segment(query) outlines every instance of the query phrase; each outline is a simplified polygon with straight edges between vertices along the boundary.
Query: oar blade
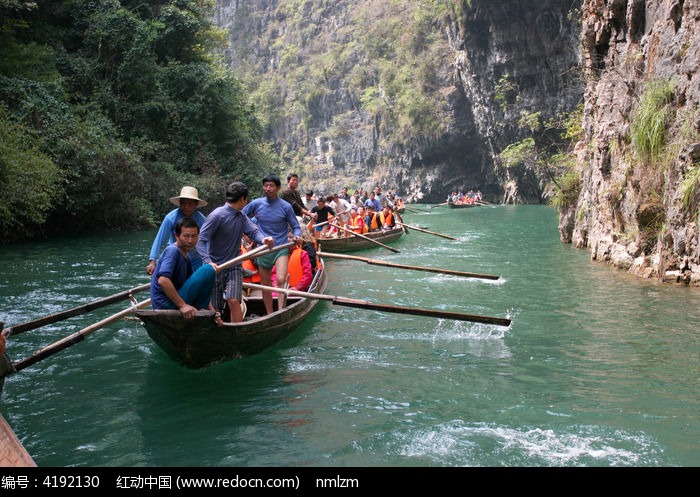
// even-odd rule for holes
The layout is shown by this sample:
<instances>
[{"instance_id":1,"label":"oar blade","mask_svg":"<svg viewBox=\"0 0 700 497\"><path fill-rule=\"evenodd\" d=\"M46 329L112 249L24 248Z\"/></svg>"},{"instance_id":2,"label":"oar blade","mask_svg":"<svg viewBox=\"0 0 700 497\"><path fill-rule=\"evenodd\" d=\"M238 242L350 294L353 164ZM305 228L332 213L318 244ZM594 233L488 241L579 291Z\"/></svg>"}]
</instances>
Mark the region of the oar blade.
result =
<instances>
[{"instance_id":1,"label":"oar blade","mask_svg":"<svg viewBox=\"0 0 700 497\"><path fill-rule=\"evenodd\" d=\"M366 301L361 301L337 297L331 302L336 305L375 310L383 312L397 313L424 316L452 320L456 320L482 323L508 327L511 323L511 319L505 318L486 316L467 314L455 312L434 310L421 308L405 307L383 304L379 304Z\"/></svg>"}]
</instances>

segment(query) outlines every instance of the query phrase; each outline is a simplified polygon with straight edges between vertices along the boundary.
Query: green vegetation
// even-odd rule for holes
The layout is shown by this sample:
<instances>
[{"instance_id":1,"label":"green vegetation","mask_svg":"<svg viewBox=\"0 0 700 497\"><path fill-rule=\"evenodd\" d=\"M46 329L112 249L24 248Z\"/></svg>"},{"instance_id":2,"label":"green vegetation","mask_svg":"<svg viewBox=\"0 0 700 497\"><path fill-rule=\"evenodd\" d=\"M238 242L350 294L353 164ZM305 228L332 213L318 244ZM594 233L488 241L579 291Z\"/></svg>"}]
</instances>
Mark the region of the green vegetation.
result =
<instances>
[{"instance_id":1,"label":"green vegetation","mask_svg":"<svg viewBox=\"0 0 700 497\"><path fill-rule=\"evenodd\" d=\"M443 31L447 19L458 19L471 2L447 0L396 1L372 0L365 2L338 4L324 0L296 0L278 3L277 18L285 21L284 27L274 21L260 25L264 30L259 36L269 44L270 54L252 53L250 40L237 37L237 27L232 28L233 45L242 77L270 137L275 141L280 160L299 172L314 159L304 146L291 150L277 139L282 136L307 144L310 134L318 134L322 142L332 139L332 134L373 123L379 145L408 146L441 137L448 125L444 112L444 96L438 80L449 46ZM335 102L341 102L336 110L351 105L355 110L352 123L347 116L329 111ZM275 94L270 96L271 78L275 80ZM279 64L280 71L271 72L269 66ZM297 123L300 127L291 134L289 129Z\"/></svg>"},{"instance_id":2,"label":"green vegetation","mask_svg":"<svg viewBox=\"0 0 700 497\"><path fill-rule=\"evenodd\" d=\"M572 208L576 205L581 187L580 173L575 169L575 157L571 151L573 147L583 136L582 120L583 104L579 104L572 112L562 114L544 123L541 122L541 112L522 112L518 123L520 128L527 136L519 141L508 145L499 155L503 166L507 168L521 167L532 170L538 178L543 178L547 183L544 190L550 204L560 209ZM502 78L496 96L497 100L508 91L515 91L515 87L509 83L507 76ZM502 105L506 105L508 98L501 98ZM517 93L511 97L517 99ZM562 150L562 145L569 147Z\"/></svg>"},{"instance_id":3,"label":"green vegetation","mask_svg":"<svg viewBox=\"0 0 700 497\"><path fill-rule=\"evenodd\" d=\"M667 141L667 128L674 114L672 106L674 95L675 83L671 80L654 80L647 83L638 108L631 120L631 133L632 145L638 159L646 164L652 164L660 159Z\"/></svg>"},{"instance_id":4,"label":"green vegetation","mask_svg":"<svg viewBox=\"0 0 700 497\"><path fill-rule=\"evenodd\" d=\"M698 214L696 210L698 202L700 198L700 164L695 163L692 169L686 175L681 184L681 198L683 205L687 211L691 212L695 211L695 217L697 218Z\"/></svg>"},{"instance_id":5,"label":"green vegetation","mask_svg":"<svg viewBox=\"0 0 700 497\"><path fill-rule=\"evenodd\" d=\"M135 229L151 225L173 206L166 201L186 183L198 187L201 195L219 203L223 186L236 177L256 186L272 162L272 151L263 143L264 131L238 82L216 56L222 49L226 34L210 25L214 0L97 1L83 0L44 1L0 0L0 178L11 191L0 210L0 225L9 235L4 242L40 235L107 229Z\"/></svg>"}]
</instances>

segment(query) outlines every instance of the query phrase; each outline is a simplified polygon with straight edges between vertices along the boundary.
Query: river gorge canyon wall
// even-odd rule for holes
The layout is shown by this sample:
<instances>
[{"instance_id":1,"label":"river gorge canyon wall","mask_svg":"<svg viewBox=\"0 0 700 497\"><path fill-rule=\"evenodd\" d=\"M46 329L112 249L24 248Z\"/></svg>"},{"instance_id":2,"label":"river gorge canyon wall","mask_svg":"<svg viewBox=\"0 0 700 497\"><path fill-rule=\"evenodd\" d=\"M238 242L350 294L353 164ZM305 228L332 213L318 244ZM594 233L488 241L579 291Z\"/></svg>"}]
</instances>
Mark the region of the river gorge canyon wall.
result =
<instances>
[{"instance_id":1,"label":"river gorge canyon wall","mask_svg":"<svg viewBox=\"0 0 700 497\"><path fill-rule=\"evenodd\" d=\"M382 187L400 192L409 201L441 203L450 191L479 188L487 201L502 203L545 203L547 179L529 167L504 168L499 156L507 146L527 136L520 121L523 113L540 113L543 122L571 112L583 103L583 137L576 147L576 170L580 177L580 193L574 205L560 207L560 240L591 251L591 258L646 277L697 285L700 272L697 222L698 194L691 181L698 168L698 114L699 0L480 0L432 3L448 7L433 19L432 43L414 41L417 61L429 50L434 66L424 85L434 103L430 112L441 125L434 132L396 133L397 124L388 125L389 113L370 112L365 99L370 85L381 87L367 70L373 63L368 45L353 45L361 35L351 29L358 21L367 23L361 34L402 21L409 36L420 13L413 2L339 1L218 0L215 23L230 30L231 45L226 55L233 69L248 74L247 81L256 87L274 84L274 98L259 105L289 110L270 122L268 132L285 167L299 172L302 185L326 193L344 186ZM635 155L635 126L653 84L667 85L662 154L646 157ZM411 60L388 56L384 64L395 64L394 72L411 65ZM422 69L416 64L416 78Z\"/></svg>"}]
</instances>

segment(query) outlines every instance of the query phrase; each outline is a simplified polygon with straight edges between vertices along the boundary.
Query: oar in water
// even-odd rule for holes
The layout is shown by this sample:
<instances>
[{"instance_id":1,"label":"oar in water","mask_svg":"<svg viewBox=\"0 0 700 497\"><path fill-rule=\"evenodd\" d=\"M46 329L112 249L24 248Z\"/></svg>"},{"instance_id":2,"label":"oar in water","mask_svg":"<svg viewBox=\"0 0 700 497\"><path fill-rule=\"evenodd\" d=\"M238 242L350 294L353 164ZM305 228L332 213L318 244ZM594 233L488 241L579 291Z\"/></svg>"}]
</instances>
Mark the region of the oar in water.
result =
<instances>
[{"instance_id":1,"label":"oar in water","mask_svg":"<svg viewBox=\"0 0 700 497\"><path fill-rule=\"evenodd\" d=\"M331 304L373 310L384 312L407 314L433 317L443 319L477 322L502 326L510 326L511 320L507 318L474 315L455 312L426 309L374 303L365 301L330 295L312 293L282 288L265 286L249 283L243 283L243 287L268 291L272 291L300 297L307 298L331 301Z\"/></svg>"},{"instance_id":2,"label":"oar in water","mask_svg":"<svg viewBox=\"0 0 700 497\"><path fill-rule=\"evenodd\" d=\"M150 304L151 299L149 298L127 309L123 310L66 337L38 351L29 357L13 364L10 373L17 372L38 362L85 339L86 336L103 327L132 313L135 309L144 307Z\"/></svg>"},{"instance_id":3,"label":"oar in water","mask_svg":"<svg viewBox=\"0 0 700 497\"><path fill-rule=\"evenodd\" d=\"M458 240L457 238L447 235L434 232L401 222L400 224L408 228L413 229L417 231L435 235L438 236L448 239L453 240Z\"/></svg>"},{"instance_id":4,"label":"oar in water","mask_svg":"<svg viewBox=\"0 0 700 497\"><path fill-rule=\"evenodd\" d=\"M2 330L2 334L7 337L21 333L79 315L101 308L121 300L129 299L132 294L150 289L150 282L140 286L111 295L77 307L27 322L9 327Z\"/></svg>"},{"instance_id":5,"label":"oar in water","mask_svg":"<svg viewBox=\"0 0 700 497\"><path fill-rule=\"evenodd\" d=\"M483 274L453 270L409 265L394 263L373 259L351 255L330 253L319 251L316 254L322 257L331 258L353 260L361 261L373 265L399 268L403 269L416 270L472 278L495 280L501 279L499 275Z\"/></svg>"},{"instance_id":6,"label":"oar in water","mask_svg":"<svg viewBox=\"0 0 700 497\"><path fill-rule=\"evenodd\" d=\"M353 236L359 237L369 241L382 247L390 250L395 253L399 253L400 251L387 245L377 241L371 238L361 234L355 232L337 224L333 224L338 228L349 233ZM319 242L322 246L322 239L320 239Z\"/></svg>"},{"instance_id":7,"label":"oar in water","mask_svg":"<svg viewBox=\"0 0 700 497\"><path fill-rule=\"evenodd\" d=\"M444 205L447 205L448 203L449 202L444 202L439 204L433 205L430 207L431 209L437 207Z\"/></svg>"}]
</instances>

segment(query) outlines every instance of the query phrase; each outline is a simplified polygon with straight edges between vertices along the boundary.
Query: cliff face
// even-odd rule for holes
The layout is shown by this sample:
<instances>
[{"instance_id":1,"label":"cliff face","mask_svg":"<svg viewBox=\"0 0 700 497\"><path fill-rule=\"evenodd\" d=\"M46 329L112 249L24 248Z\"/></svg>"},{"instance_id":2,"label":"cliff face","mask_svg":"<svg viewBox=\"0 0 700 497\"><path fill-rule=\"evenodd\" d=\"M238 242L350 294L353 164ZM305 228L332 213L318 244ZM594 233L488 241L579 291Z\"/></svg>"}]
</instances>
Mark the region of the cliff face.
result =
<instances>
[{"instance_id":1,"label":"cliff face","mask_svg":"<svg viewBox=\"0 0 700 497\"><path fill-rule=\"evenodd\" d=\"M523 112L542 112L541 120L546 121L560 114L571 112L582 100L583 84L580 63L578 9L579 1L473 1L473 8L466 10L455 60L457 81L472 111L474 124L484 151L483 169L497 174L503 203L536 203L542 201L543 179L524 169L510 170L499 167L498 154L510 144L522 139L524 131L518 123ZM498 89L504 80L508 83L508 90Z\"/></svg>"},{"instance_id":2,"label":"cliff face","mask_svg":"<svg viewBox=\"0 0 700 497\"><path fill-rule=\"evenodd\" d=\"M560 227L561 239L590 249L592 258L643 276L698 285L700 280L698 225L698 205L700 201L700 115L698 111L700 100L700 3L696 0L586 0L583 4L582 40L587 78L584 119L585 141L578 148L578 163L582 178L582 191L575 211L562 213ZM659 138L658 153L640 157L639 150L645 142L639 136L640 130L648 132L646 136ZM656 116L662 116L663 122L654 129L649 125ZM660 102L658 88L665 89Z\"/></svg>"},{"instance_id":3,"label":"cliff face","mask_svg":"<svg viewBox=\"0 0 700 497\"><path fill-rule=\"evenodd\" d=\"M253 85L276 84L277 104L290 111L283 119L270 124L269 135L277 143L282 161L299 172L303 183L322 191L338 190L343 185L371 187L375 183L400 191L407 199L441 203L450 191L477 187L491 202L536 203L542 202L542 180L526 169L510 171L496 167L498 153L507 145L523 138L518 122L522 111L542 111L542 120L572 109L580 102L583 88L579 70L579 27L576 11L581 0L487 0L432 2L448 11L434 18L430 45L412 30L415 19L426 13L417 11L416 2L387 2L383 0L298 1L294 12L285 8L285 2L274 0L218 0L216 23L231 30L231 49L226 55L235 69L255 75ZM430 57L433 70L428 78L422 75L418 62L386 55L383 64L395 64L394 72L415 64L411 77L426 79L421 84L435 103L430 112L440 123L440 130L427 135L417 130L411 137L393 135L386 115L369 112L362 99L370 84L376 84L376 74L367 74L374 61L368 43L357 45L366 33L400 22L415 39L416 59ZM497 84L506 77L513 86L506 103L497 99ZM292 84L289 75L303 67L310 70ZM323 77L316 77L311 68L323 59ZM348 79L347 74L360 72L359 68L367 68L362 75ZM361 80L360 87L353 87L354 80ZM293 67L283 61L293 59Z\"/></svg>"},{"instance_id":4,"label":"cliff face","mask_svg":"<svg viewBox=\"0 0 700 497\"><path fill-rule=\"evenodd\" d=\"M431 60L430 77L419 82L434 103L432 115L441 125L433 134L407 131L402 138L387 123L390 110L382 114L370 111L364 98L371 84L384 91L371 67L375 61L370 51L379 47L387 64L396 72L411 66L411 77L421 77L417 61L392 59L393 38L380 36L384 27L401 24L403 33L416 34L412 22L426 13L415 10L416 2L298 0L294 4L277 0L219 0L216 23L231 30L230 64L254 87L269 86L264 105L272 117L268 133L286 167L300 173L302 185L326 192L336 191L342 186L381 186L401 192L409 201L440 202L453 190L479 188L490 202L542 203L544 179L526 167L507 169L500 165L499 154L509 145L526 137L520 121L522 114L540 112L543 122L584 103L584 138L576 147L577 167L582 182L577 205L561 211L559 229L562 242L590 249L592 258L647 277L698 284L700 270L698 212L700 201L700 121L698 110L700 95L700 0L464 0L419 2L448 8L432 21L431 46L418 38L412 41L417 59ZM273 112L281 108L289 111L283 116ZM365 34L376 35L368 45Z\"/></svg>"}]
</instances>

